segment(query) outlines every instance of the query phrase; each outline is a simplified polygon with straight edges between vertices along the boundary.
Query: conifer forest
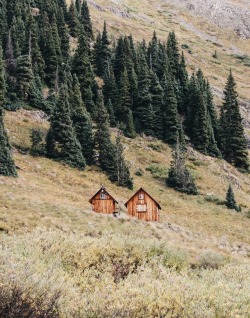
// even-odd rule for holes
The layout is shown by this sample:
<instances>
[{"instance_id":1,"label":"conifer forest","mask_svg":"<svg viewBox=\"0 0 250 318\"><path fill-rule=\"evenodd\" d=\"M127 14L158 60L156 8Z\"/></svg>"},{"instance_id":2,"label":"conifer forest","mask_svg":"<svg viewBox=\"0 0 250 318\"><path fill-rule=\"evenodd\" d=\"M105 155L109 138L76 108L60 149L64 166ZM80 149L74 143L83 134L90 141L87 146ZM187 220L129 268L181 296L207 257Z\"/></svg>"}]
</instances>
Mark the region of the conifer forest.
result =
<instances>
[{"instance_id":1,"label":"conifer forest","mask_svg":"<svg viewBox=\"0 0 250 318\"><path fill-rule=\"evenodd\" d=\"M135 43L133 35L121 36L115 41L111 41L108 30L108 20L104 24L103 29L95 35L86 1L72 1L68 8L64 0L32 1L3 0L1 6L1 87L1 119L3 115L3 109L15 110L27 106L42 110L50 116L50 128L47 136L41 136L35 147L39 147L44 142L42 154L79 169L98 162L103 170L107 173L112 181L116 182L118 173L116 161L125 159L116 157L115 145L110 140L109 127L118 127L126 137L133 138L139 133L155 137L174 147L178 136L181 143L187 141L197 150L204 154L225 159L239 169L248 171L247 143L244 134L237 98L237 90L232 72L228 75L228 79L224 92L224 101L218 116L213 100L212 90L201 69L189 75L186 69L185 57L178 47L178 41L173 30L168 35L165 42L160 42L155 31L149 44L144 39ZM2 163L2 173L8 175L16 175L6 140ZM70 37L77 39L77 46L74 51L70 46ZM123 174L128 180L121 181L122 184L132 184L128 172ZM7 138L3 130L2 135Z\"/></svg>"}]
</instances>

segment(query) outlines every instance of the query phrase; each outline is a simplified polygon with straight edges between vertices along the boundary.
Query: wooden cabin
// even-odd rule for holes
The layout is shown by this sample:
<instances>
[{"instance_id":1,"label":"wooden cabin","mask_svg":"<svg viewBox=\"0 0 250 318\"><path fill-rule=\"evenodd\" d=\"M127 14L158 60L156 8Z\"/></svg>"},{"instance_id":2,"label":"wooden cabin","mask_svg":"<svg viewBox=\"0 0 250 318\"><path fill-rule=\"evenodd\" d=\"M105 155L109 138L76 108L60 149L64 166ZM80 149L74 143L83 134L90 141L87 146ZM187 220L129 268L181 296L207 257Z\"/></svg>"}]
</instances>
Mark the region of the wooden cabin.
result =
<instances>
[{"instance_id":1,"label":"wooden cabin","mask_svg":"<svg viewBox=\"0 0 250 318\"><path fill-rule=\"evenodd\" d=\"M142 188L141 188L125 203L125 207L126 206L128 211L128 215L135 217L140 220L149 221L159 221L159 211L161 207L157 201Z\"/></svg>"},{"instance_id":2,"label":"wooden cabin","mask_svg":"<svg viewBox=\"0 0 250 318\"><path fill-rule=\"evenodd\" d=\"M116 204L118 204L118 203L106 190L104 186L100 187L102 188L88 201L93 205L93 211L98 213L111 214L115 214L116 212Z\"/></svg>"}]
</instances>

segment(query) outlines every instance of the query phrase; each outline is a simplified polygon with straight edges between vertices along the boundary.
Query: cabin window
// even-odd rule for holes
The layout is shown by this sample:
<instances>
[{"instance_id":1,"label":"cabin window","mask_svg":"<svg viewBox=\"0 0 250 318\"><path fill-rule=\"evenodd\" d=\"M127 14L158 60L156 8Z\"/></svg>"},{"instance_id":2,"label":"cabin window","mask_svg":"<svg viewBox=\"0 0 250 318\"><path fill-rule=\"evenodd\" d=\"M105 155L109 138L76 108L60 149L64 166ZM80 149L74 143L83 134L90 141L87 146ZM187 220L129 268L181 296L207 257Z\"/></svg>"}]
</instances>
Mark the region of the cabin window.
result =
<instances>
[{"instance_id":1,"label":"cabin window","mask_svg":"<svg viewBox=\"0 0 250 318\"><path fill-rule=\"evenodd\" d=\"M144 195L145 194L141 193L139 195L139 200L144 200Z\"/></svg>"},{"instance_id":2,"label":"cabin window","mask_svg":"<svg viewBox=\"0 0 250 318\"><path fill-rule=\"evenodd\" d=\"M137 212L146 212L147 210L147 205L146 204L142 205L138 204L136 208Z\"/></svg>"},{"instance_id":3,"label":"cabin window","mask_svg":"<svg viewBox=\"0 0 250 318\"><path fill-rule=\"evenodd\" d=\"M100 195L100 199L105 200L103 199L107 199L107 195L105 193L101 193Z\"/></svg>"}]
</instances>

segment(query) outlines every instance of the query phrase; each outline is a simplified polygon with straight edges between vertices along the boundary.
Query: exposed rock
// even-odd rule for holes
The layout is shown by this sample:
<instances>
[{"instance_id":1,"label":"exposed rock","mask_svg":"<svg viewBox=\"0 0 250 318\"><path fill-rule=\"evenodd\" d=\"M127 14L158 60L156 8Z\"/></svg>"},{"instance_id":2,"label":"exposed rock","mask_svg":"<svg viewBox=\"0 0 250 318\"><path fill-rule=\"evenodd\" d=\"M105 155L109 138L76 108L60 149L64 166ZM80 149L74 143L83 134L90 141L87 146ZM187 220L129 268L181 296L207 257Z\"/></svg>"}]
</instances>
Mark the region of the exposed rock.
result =
<instances>
[{"instance_id":1,"label":"exposed rock","mask_svg":"<svg viewBox=\"0 0 250 318\"><path fill-rule=\"evenodd\" d=\"M237 36L241 38L246 39L250 38L250 8L249 1L244 0L244 5L241 6L228 1L228 0L170 0L161 0L164 2L174 5L180 6L185 8L194 14L200 16L204 17L218 26L218 27L226 29L227 28L233 30Z\"/></svg>"}]
</instances>

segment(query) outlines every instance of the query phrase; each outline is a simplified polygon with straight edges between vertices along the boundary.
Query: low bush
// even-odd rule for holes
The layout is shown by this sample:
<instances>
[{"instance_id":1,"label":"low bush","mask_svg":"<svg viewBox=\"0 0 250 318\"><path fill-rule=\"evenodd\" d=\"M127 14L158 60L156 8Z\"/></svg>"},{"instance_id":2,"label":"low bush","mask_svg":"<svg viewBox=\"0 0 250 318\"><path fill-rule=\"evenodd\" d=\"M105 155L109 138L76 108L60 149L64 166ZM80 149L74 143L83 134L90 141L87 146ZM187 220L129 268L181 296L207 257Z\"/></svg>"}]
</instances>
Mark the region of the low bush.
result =
<instances>
[{"instance_id":1,"label":"low bush","mask_svg":"<svg viewBox=\"0 0 250 318\"><path fill-rule=\"evenodd\" d=\"M198 265L200 268L209 269L218 269L222 266L226 264L226 260L224 256L212 250L205 250L202 254L198 256L197 261L198 261Z\"/></svg>"}]
</instances>

